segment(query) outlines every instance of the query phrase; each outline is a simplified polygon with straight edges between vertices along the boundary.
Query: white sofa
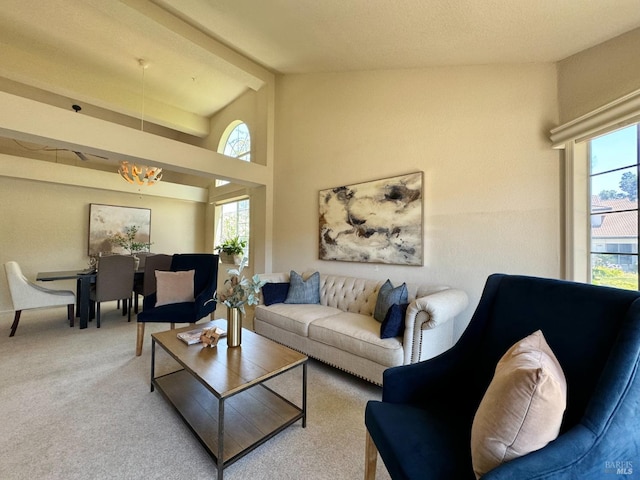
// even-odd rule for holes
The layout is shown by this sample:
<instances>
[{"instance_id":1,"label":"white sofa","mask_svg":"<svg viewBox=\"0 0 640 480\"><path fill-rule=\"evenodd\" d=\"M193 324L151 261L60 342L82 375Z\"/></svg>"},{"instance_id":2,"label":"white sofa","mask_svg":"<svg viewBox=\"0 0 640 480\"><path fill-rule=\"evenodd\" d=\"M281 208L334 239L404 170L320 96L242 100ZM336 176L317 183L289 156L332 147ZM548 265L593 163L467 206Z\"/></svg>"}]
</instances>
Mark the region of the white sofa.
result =
<instances>
[{"instance_id":1,"label":"white sofa","mask_svg":"<svg viewBox=\"0 0 640 480\"><path fill-rule=\"evenodd\" d=\"M261 302L255 309L254 328L257 333L376 384L381 385L383 372L386 368L413 363L433 357L452 347L454 342L454 318L467 307L468 297L464 291L440 285L417 285L407 284L409 305L406 312L404 337L380 339L380 323L373 316L379 289L384 282L351 277L320 274L320 304L291 304L279 303L266 306ZM266 282L289 282L289 273L260 274Z\"/></svg>"}]
</instances>

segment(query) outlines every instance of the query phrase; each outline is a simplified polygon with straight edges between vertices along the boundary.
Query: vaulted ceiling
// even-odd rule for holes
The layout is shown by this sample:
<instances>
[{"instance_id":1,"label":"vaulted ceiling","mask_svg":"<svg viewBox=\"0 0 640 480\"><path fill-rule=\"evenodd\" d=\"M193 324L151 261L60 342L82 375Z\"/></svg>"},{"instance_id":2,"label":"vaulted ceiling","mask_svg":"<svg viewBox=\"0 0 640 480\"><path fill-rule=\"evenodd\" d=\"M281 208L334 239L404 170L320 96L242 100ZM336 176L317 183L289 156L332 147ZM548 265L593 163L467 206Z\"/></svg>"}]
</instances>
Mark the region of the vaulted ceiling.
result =
<instances>
[{"instance_id":1,"label":"vaulted ceiling","mask_svg":"<svg viewBox=\"0 0 640 480\"><path fill-rule=\"evenodd\" d=\"M276 73L302 73L502 63L554 62L640 26L640 0L538 0L534 1L514 0L267 0L3 0L0 12L0 77L138 118L143 113L169 127L199 136L205 134L195 126L252 86L244 77L231 69L204 42L209 36ZM183 35L185 22L203 33L202 39Z\"/></svg>"},{"instance_id":2,"label":"vaulted ceiling","mask_svg":"<svg viewBox=\"0 0 640 480\"><path fill-rule=\"evenodd\" d=\"M260 80L235 66L232 60L249 59L272 73L289 74L507 63L555 62L640 26L640 0L396 0L3 0L0 10L0 90L16 90L23 85L33 93L48 92L121 115L150 122L197 137L207 136L209 117L249 89L260 89Z\"/></svg>"}]
</instances>

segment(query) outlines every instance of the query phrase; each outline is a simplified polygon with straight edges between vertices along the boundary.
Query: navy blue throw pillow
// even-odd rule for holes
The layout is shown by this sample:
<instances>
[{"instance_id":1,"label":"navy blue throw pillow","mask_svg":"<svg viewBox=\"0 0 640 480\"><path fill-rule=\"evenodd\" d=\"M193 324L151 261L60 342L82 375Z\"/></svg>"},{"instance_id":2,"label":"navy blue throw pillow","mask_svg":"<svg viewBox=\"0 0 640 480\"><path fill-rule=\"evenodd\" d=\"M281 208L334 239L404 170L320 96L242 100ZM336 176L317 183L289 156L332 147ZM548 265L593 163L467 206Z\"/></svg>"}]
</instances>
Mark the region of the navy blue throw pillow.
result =
<instances>
[{"instance_id":1,"label":"navy blue throw pillow","mask_svg":"<svg viewBox=\"0 0 640 480\"><path fill-rule=\"evenodd\" d=\"M381 339L396 337L403 335L405 328L405 321L406 313L409 303L404 303L402 304L395 304L390 307L384 320L381 324L380 335Z\"/></svg>"},{"instance_id":2,"label":"navy blue throw pillow","mask_svg":"<svg viewBox=\"0 0 640 480\"><path fill-rule=\"evenodd\" d=\"M270 282L263 285L262 289L263 303L267 306L278 303L282 303L286 300L289 289L289 282Z\"/></svg>"}]
</instances>

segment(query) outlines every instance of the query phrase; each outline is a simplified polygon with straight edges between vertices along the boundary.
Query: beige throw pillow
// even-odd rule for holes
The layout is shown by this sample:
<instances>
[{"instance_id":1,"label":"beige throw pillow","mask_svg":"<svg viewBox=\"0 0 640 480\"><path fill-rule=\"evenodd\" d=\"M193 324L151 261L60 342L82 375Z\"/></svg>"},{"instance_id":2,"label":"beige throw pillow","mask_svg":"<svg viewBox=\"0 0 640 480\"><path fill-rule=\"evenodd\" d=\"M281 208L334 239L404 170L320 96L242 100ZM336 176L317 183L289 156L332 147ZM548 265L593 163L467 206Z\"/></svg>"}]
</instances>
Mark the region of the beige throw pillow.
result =
<instances>
[{"instance_id":1,"label":"beige throw pillow","mask_svg":"<svg viewBox=\"0 0 640 480\"><path fill-rule=\"evenodd\" d=\"M559 431L566 406L566 380L562 369L539 329L511 347L498 362L494 376L481 402L474 418L471 434L471 448L473 468L477 478L503 463L541 448L558 436Z\"/></svg>"},{"instance_id":2,"label":"beige throw pillow","mask_svg":"<svg viewBox=\"0 0 640 480\"><path fill-rule=\"evenodd\" d=\"M157 296L156 307L169 304L194 301L194 278L195 270L171 272L172 271L163 271L155 270L157 289L156 294Z\"/></svg>"}]
</instances>

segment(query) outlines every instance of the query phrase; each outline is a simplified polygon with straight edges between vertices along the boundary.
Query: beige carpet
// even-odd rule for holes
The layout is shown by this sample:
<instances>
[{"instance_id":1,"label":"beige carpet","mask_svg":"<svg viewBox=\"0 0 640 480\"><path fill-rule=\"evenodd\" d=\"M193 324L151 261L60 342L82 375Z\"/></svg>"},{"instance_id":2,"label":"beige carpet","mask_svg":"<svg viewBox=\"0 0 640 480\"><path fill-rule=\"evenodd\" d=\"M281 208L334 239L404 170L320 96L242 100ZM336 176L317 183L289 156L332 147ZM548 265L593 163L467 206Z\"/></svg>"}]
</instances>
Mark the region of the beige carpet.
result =
<instances>
[{"instance_id":1,"label":"beige carpet","mask_svg":"<svg viewBox=\"0 0 640 480\"><path fill-rule=\"evenodd\" d=\"M135 357L136 322L129 323L116 311L114 302L104 304L102 326L98 331L92 322L87 330L68 327L65 308L25 311L15 337L8 338L13 313L0 314L0 480L34 479L211 479L216 477L215 464L176 413L157 392L149 392L150 356L150 333L168 328L163 325L148 325L142 357ZM308 408L307 429L298 422L226 469L224 477L229 480L238 479L362 479L364 475L364 410L367 400L380 398L382 389L314 361L310 361L308 373ZM299 388L301 368L272 380L271 385L295 399ZM172 369L175 364L166 354L158 354L160 369ZM377 480L390 479L383 464L379 459Z\"/></svg>"}]
</instances>

